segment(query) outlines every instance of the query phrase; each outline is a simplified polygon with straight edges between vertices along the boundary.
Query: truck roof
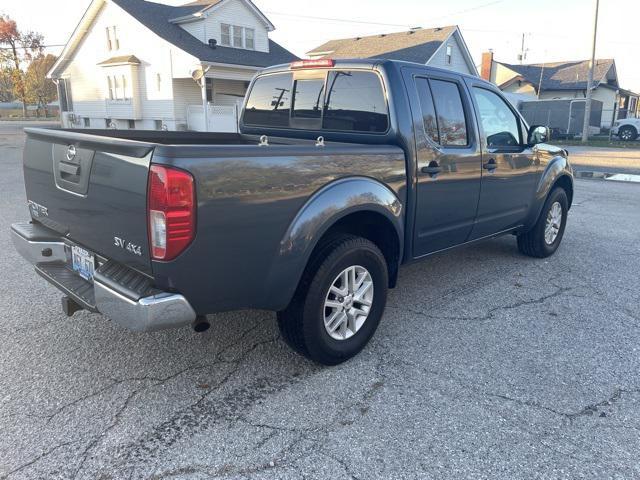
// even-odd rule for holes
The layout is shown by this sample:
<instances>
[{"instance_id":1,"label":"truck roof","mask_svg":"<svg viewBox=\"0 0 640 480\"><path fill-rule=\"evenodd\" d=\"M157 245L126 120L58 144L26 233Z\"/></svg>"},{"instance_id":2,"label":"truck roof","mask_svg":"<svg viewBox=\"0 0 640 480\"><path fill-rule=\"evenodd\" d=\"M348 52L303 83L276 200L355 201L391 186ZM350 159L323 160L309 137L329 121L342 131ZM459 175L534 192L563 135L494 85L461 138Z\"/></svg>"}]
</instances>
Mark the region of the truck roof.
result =
<instances>
[{"instance_id":1,"label":"truck roof","mask_svg":"<svg viewBox=\"0 0 640 480\"><path fill-rule=\"evenodd\" d=\"M458 75L459 76L481 81L487 85L495 87L495 85L485 80L475 76L437 67L430 66L413 62L397 60L371 58L367 59L353 58L355 59L335 59L333 67L309 67L312 68L324 69L353 68L366 69L389 68L400 68L404 66L421 68L427 71L439 72ZM272 73L286 71L290 70L292 64L279 64L263 69L258 73Z\"/></svg>"}]
</instances>

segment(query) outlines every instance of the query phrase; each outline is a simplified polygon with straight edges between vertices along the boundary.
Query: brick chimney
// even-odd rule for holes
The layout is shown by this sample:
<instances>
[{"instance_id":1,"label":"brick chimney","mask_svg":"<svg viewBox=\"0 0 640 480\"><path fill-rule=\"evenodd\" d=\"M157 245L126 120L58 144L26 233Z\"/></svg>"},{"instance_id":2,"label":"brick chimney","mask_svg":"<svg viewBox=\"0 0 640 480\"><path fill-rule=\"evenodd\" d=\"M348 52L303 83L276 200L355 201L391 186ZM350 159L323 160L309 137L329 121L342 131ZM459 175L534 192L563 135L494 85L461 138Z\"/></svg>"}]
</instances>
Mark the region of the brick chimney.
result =
<instances>
[{"instance_id":1,"label":"brick chimney","mask_svg":"<svg viewBox=\"0 0 640 480\"><path fill-rule=\"evenodd\" d=\"M482 54L481 73L481 78L491 82L491 75L493 60L493 51L490 50Z\"/></svg>"}]
</instances>

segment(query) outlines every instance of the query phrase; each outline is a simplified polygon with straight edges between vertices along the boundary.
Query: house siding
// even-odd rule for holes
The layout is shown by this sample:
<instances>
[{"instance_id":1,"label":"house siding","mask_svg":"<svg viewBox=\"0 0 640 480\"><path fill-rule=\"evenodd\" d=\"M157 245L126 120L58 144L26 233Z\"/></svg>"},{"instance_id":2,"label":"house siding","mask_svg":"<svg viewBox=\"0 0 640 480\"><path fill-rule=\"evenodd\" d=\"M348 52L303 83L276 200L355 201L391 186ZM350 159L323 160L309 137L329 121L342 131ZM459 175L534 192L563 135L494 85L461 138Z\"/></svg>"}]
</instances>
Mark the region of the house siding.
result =
<instances>
[{"instance_id":1,"label":"house siding","mask_svg":"<svg viewBox=\"0 0 640 480\"><path fill-rule=\"evenodd\" d=\"M174 118L172 78L172 52L175 48L144 27L136 20L113 3L107 1L74 57L61 76L70 79L73 110L77 116L90 119L91 126L103 124L106 117L115 120L149 120L146 125L153 124L153 120L166 120ZM113 102L108 99L107 75L123 75L127 76L127 90L131 99L124 102ZM141 61L140 65L128 66L101 66L97 64L114 56L135 54ZM107 45L106 28L116 25L119 49L109 51ZM140 45L147 45L148 48L141 49Z\"/></svg>"},{"instance_id":2,"label":"house siding","mask_svg":"<svg viewBox=\"0 0 640 480\"><path fill-rule=\"evenodd\" d=\"M241 0L235 0L226 2L218 7L212 8L210 12L206 13L203 19L179 25L204 43L207 43L209 39L216 39L220 45L221 41L221 24L230 24L253 29L255 32L255 50L269 53L268 33L267 29L263 21Z\"/></svg>"},{"instance_id":3,"label":"house siding","mask_svg":"<svg viewBox=\"0 0 640 480\"><path fill-rule=\"evenodd\" d=\"M173 79L173 107L175 114L175 119L176 125L185 124L187 123L187 107L190 105L202 105L202 95L200 87L190 78L188 79Z\"/></svg>"},{"instance_id":4,"label":"house siding","mask_svg":"<svg viewBox=\"0 0 640 480\"><path fill-rule=\"evenodd\" d=\"M471 69L465 60L465 56L458 37L455 33L448 40L442 44L427 63L427 65L446 69L465 74L476 75L475 71ZM452 48L451 64L447 63L446 51L449 44Z\"/></svg>"}]
</instances>

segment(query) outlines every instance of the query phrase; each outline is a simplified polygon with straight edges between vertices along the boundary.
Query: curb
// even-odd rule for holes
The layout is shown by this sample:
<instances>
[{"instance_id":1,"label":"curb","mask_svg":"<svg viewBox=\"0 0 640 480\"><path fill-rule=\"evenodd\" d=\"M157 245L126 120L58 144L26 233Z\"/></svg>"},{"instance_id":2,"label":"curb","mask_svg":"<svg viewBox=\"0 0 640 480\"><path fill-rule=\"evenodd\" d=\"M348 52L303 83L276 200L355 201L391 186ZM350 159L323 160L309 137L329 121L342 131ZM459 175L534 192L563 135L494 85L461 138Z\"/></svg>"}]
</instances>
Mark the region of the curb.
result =
<instances>
[{"instance_id":1,"label":"curb","mask_svg":"<svg viewBox=\"0 0 640 480\"><path fill-rule=\"evenodd\" d=\"M640 174L618 173L611 173L591 171L580 171L576 173L576 177L582 179L597 179L609 181L613 181L631 183L640 183Z\"/></svg>"}]
</instances>

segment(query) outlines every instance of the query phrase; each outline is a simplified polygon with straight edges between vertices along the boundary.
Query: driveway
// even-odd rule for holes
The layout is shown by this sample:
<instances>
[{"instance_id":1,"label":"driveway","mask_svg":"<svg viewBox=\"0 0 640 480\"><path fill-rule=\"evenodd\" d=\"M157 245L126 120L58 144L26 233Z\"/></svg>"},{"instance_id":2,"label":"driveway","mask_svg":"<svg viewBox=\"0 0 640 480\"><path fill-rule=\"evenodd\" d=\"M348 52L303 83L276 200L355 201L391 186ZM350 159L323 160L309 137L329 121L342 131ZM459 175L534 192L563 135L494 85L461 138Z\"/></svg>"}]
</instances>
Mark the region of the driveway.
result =
<instances>
[{"instance_id":1,"label":"driveway","mask_svg":"<svg viewBox=\"0 0 640 480\"><path fill-rule=\"evenodd\" d=\"M563 246L551 260L535 260L519 255L510 236L442 254L402 269L398 288L391 293L387 312L371 344L356 359L335 368L321 368L292 353L279 338L273 313L248 311L212 316L212 328L202 336L187 329L143 335L124 331L103 318L82 312L68 319L61 312L59 293L36 275L10 245L9 225L27 217L20 165L21 135L0 135L0 189L0 247L2 305L0 331L0 478L157 479L459 479L640 478L640 196L639 185L580 179Z\"/></svg>"}]
</instances>

